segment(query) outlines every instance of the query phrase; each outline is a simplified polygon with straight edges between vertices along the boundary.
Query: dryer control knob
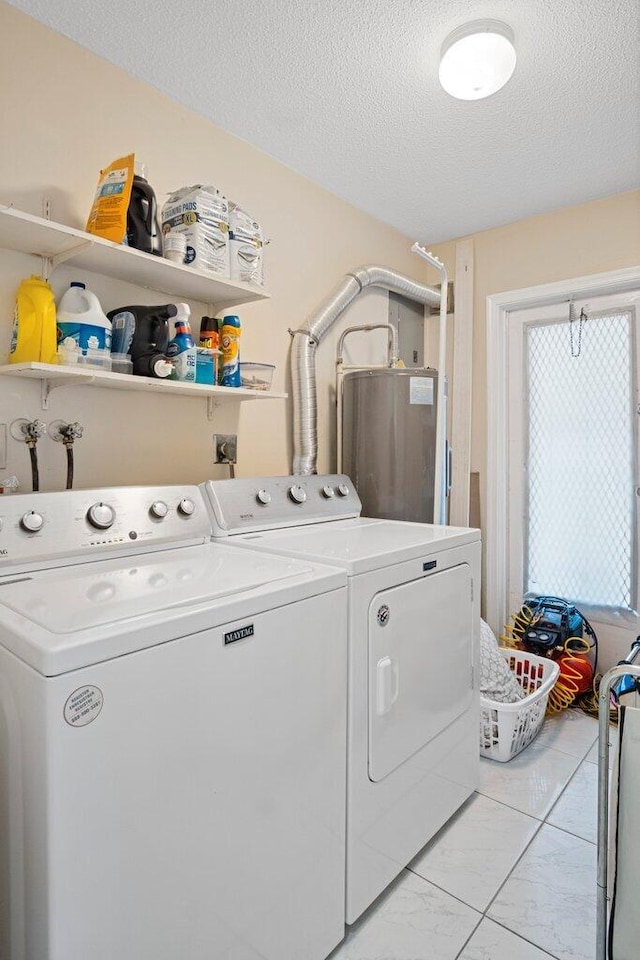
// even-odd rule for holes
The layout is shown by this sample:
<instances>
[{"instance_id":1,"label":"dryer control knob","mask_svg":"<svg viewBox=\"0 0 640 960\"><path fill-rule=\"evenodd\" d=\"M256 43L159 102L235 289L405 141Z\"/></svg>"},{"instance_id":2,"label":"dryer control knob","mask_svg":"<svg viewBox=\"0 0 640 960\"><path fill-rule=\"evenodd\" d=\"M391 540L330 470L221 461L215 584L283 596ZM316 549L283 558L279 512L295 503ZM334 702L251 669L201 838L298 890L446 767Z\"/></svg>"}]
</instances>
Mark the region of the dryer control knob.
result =
<instances>
[{"instance_id":1,"label":"dryer control knob","mask_svg":"<svg viewBox=\"0 0 640 960\"><path fill-rule=\"evenodd\" d=\"M87 512L87 519L92 526L98 529L108 529L113 523L115 519L115 512L112 507L103 502L99 502L92 505Z\"/></svg>"},{"instance_id":2,"label":"dryer control knob","mask_svg":"<svg viewBox=\"0 0 640 960\"><path fill-rule=\"evenodd\" d=\"M39 513L32 511L25 514L21 519L20 524L23 529L28 532L38 532L43 527L44 519Z\"/></svg>"},{"instance_id":3,"label":"dryer control knob","mask_svg":"<svg viewBox=\"0 0 640 960\"><path fill-rule=\"evenodd\" d=\"M169 508L166 502L161 500L152 502L149 513L156 519L163 519L167 516Z\"/></svg>"},{"instance_id":4,"label":"dryer control knob","mask_svg":"<svg viewBox=\"0 0 640 960\"><path fill-rule=\"evenodd\" d=\"M328 485L324 485L321 492L326 499L330 499L334 498L335 494L333 488Z\"/></svg>"},{"instance_id":5,"label":"dryer control knob","mask_svg":"<svg viewBox=\"0 0 640 960\"><path fill-rule=\"evenodd\" d=\"M349 495L350 491L349 486L345 483L340 483L337 488L337 492L341 497L345 497Z\"/></svg>"},{"instance_id":6,"label":"dryer control knob","mask_svg":"<svg viewBox=\"0 0 640 960\"><path fill-rule=\"evenodd\" d=\"M268 491L264 489L260 489L256 495L256 501L262 505L268 505L271 501L271 495Z\"/></svg>"},{"instance_id":7,"label":"dryer control knob","mask_svg":"<svg viewBox=\"0 0 640 960\"><path fill-rule=\"evenodd\" d=\"M194 513L195 509L195 503L191 499L185 498L179 502L178 507L178 512L184 516L190 516Z\"/></svg>"},{"instance_id":8,"label":"dryer control knob","mask_svg":"<svg viewBox=\"0 0 640 960\"><path fill-rule=\"evenodd\" d=\"M305 491L302 487L298 485L293 485L289 490L289 496L292 501L298 504L301 504L305 502L307 498L307 495Z\"/></svg>"}]
</instances>

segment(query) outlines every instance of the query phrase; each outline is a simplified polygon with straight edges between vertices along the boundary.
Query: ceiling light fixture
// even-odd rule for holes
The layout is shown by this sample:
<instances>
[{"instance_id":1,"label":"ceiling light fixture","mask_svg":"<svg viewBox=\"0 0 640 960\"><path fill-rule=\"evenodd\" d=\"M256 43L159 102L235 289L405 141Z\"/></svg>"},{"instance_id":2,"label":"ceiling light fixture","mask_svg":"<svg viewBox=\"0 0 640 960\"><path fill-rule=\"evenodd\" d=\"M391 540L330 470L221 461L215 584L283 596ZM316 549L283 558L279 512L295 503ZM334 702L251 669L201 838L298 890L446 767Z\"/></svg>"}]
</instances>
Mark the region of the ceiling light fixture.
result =
<instances>
[{"instance_id":1,"label":"ceiling light fixture","mask_svg":"<svg viewBox=\"0 0 640 960\"><path fill-rule=\"evenodd\" d=\"M492 20L480 20L465 25L452 32L442 45L439 78L445 91L455 98L463 100L476 100L490 96L502 88L512 76L516 62L513 31L504 23Z\"/></svg>"}]
</instances>

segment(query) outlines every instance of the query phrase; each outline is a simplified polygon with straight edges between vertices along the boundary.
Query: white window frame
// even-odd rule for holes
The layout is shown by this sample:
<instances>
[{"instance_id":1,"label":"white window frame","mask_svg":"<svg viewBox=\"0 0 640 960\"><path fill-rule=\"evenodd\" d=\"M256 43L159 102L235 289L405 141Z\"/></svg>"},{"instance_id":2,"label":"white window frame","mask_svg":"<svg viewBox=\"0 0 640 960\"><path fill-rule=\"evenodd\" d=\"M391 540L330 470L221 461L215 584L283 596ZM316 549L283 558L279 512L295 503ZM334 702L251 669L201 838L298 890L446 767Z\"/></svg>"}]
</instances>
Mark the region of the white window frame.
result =
<instances>
[{"instance_id":1,"label":"white window frame","mask_svg":"<svg viewBox=\"0 0 640 960\"><path fill-rule=\"evenodd\" d=\"M569 303L564 302L520 311L510 311L508 326L508 358L509 390L508 414L509 432L508 453L509 457L508 528L509 537L508 592L508 609L514 611L521 605L526 579L528 540L528 399L529 379L527 345L528 332L531 328L568 322ZM602 297L573 301L577 317L584 307L591 322L596 324L600 315L614 314L631 311L632 327L630 337L633 354L631 362L631 397L634 409L640 400L636 372L640 368L639 339L635 333L635 317L638 292L636 288L632 299L628 292L612 294ZM570 596L591 619L601 624L625 625L634 628L640 626L635 612L637 608L637 557L632 557L632 571L635 582L631 588L632 609L609 608L591 604L583 597ZM638 475L637 452L639 447L638 422L636 417L634 428L634 476ZM637 502L637 496L633 503L635 534L633 542L637 545L640 541Z\"/></svg>"},{"instance_id":2,"label":"white window frame","mask_svg":"<svg viewBox=\"0 0 640 960\"><path fill-rule=\"evenodd\" d=\"M487 444L485 545L485 616L494 631L501 631L508 618L509 610L508 591L509 569L508 483L509 405L508 347L510 312L533 307L541 307L572 299L579 300L636 290L640 285L640 265L586 277L580 277L488 296L487 301Z\"/></svg>"}]
</instances>

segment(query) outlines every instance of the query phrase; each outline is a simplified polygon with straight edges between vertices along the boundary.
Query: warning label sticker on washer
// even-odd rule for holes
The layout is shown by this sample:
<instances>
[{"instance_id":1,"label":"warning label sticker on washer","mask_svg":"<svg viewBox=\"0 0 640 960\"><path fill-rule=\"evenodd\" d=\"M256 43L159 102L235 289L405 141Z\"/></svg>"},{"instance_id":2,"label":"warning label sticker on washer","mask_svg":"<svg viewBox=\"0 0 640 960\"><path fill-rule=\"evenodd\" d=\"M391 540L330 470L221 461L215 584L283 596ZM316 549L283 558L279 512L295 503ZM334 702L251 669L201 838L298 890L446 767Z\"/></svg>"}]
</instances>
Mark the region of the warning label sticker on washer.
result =
<instances>
[{"instance_id":1,"label":"warning label sticker on washer","mask_svg":"<svg viewBox=\"0 0 640 960\"><path fill-rule=\"evenodd\" d=\"M430 377L410 377L410 404L431 405L434 403L434 380Z\"/></svg>"},{"instance_id":2,"label":"warning label sticker on washer","mask_svg":"<svg viewBox=\"0 0 640 960\"><path fill-rule=\"evenodd\" d=\"M103 706L103 695L101 690L94 686L85 686L75 690L68 698L64 707L64 717L67 723L75 727L87 725L97 718Z\"/></svg>"}]
</instances>

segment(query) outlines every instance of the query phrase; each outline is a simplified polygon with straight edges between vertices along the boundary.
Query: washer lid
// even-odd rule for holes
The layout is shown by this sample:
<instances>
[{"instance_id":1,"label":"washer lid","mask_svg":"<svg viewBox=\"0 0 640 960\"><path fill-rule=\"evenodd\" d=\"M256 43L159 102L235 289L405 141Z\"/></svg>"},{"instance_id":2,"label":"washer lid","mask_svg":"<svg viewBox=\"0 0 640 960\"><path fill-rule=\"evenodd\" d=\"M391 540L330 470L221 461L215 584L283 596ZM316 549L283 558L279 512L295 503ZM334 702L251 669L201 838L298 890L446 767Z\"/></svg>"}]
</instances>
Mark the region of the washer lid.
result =
<instances>
[{"instance_id":1,"label":"washer lid","mask_svg":"<svg viewBox=\"0 0 640 960\"><path fill-rule=\"evenodd\" d=\"M282 557L254 554L210 543L186 548L167 550L134 558L97 562L0 580L0 643L41 673L53 675L122 655L233 620L340 587L347 581L344 572Z\"/></svg>"},{"instance_id":2,"label":"washer lid","mask_svg":"<svg viewBox=\"0 0 640 960\"><path fill-rule=\"evenodd\" d=\"M480 540L480 531L476 529L364 518L356 518L289 529L249 534L229 538L231 543L290 556L343 567L352 576L439 552Z\"/></svg>"}]
</instances>

